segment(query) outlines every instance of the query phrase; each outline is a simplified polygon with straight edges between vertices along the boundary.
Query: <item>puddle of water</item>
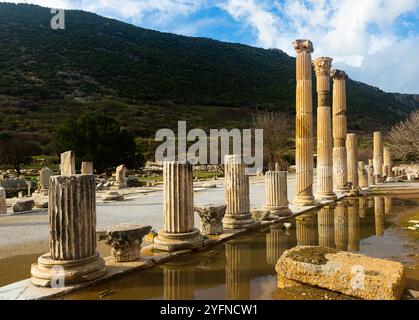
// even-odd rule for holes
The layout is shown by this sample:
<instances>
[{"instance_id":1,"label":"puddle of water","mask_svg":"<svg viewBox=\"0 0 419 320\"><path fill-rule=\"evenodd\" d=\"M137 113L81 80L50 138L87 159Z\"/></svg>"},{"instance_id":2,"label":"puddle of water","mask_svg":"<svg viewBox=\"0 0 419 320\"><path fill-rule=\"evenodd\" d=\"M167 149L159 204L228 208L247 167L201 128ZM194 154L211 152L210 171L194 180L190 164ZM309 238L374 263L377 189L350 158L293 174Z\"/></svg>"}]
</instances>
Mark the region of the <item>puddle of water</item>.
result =
<instances>
[{"instance_id":1,"label":"puddle of water","mask_svg":"<svg viewBox=\"0 0 419 320\"><path fill-rule=\"evenodd\" d=\"M276 289L276 279L275 264L284 251L298 245L321 245L349 251L364 253L376 257L399 261L403 263L409 268L408 283L417 284L419 280L417 252L417 242L405 234L398 223L396 218L411 210L419 209L419 200L381 197L346 200L334 206L326 207L289 220L292 226L288 229L281 223L250 235L244 235L225 243L219 244L205 251L181 257L167 263L69 295L66 299L191 299L327 299L351 299L345 296L325 290L304 286L293 289L282 290Z\"/></svg>"}]
</instances>

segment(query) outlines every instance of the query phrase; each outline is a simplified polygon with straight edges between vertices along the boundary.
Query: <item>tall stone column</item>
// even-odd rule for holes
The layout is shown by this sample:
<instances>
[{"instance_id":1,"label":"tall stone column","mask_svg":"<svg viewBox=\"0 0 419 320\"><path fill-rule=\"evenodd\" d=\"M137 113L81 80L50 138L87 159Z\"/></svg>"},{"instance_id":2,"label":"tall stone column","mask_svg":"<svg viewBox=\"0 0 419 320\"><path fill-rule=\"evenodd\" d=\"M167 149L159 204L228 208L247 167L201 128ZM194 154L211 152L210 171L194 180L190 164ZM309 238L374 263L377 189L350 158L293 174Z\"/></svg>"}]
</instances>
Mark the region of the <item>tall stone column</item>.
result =
<instances>
[{"instance_id":1,"label":"tall stone column","mask_svg":"<svg viewBox=\"0 0 419 320\"><path fill-rule=\"evenodd\" d=\"M81 167L81 174L86 175L93 175L94 173L94 171L93 162L82 162Z\"/></svg>"},{"instance_id":2,"label":"tall stone column","mask_svg":"<svg viewBox=\"0 0 419 320\"><path fill-rule=\"evenodd\" d=\"M374 132L373 139L373 158L374 174L375 182L378 183L382 182L383 172L382 173L383 161L383 145L382 136L381 132Z\"/></svg>"},{"instance_id":3,"label":"tall stone column","mask_svg":"<svg viewBox=\"0 0 419 320\"><path fill-rule=\"evenodd\" d=\"M231 229L239 229L252 227L255 223L251 216L250 209L249 186L249 178L246 174L246 167L241 155L225 155L224 166L224 171L225 175L224 186L225 201L227 206L225 215L223 221L224 228Z\"/></svg>"},{"instance_id":4,"label":"tall stone column","mask_svg":"<svg viewBox=\"0 0 419 320\"><path fill-rule=\"evenodd\" d=\"M244 239L234 239L225 243L226 265L226 300L245 300L250 299L250 270L251 252L250 243Z\"/></svg>"},{"instance_id":5,"label":"tall stone column","mask_svg":"<svg viewBox=\"0 0 419 320\"><path fill-rule=\"evenodd\" d=\"M331 111L329 94L330 90L330 75L332 60L332 58L326 57L321 57L314 60L314 65L317 81L318 106L317 111L317 189L316 198L323 200L332 200L337 198L333 191L333 170L332 147L333 145L332 130Z\"/></svg>"},{"instance_id":6,"label":"tall stone column","mask_svg":"<svg viewBox=\"0 0 419 320\"><path fill-rule=\"evenodd\" d=\"M336 204L334 215L334 219L335 245L336 249L346 251L348 244L348 205L346 201L341 201Z\"/></svg>"},{"instance_id":7,"label":"tall stone column","mask_svg":"<svg viewBox=\"0 0 419 320\"><path fill-rule=\"evenodd\" d=\"M366 216L367 200L365 197L360 197L359 200L359 212L358 210L359 216L360 218L364 218Z\"/></svg>"},{"instance_id":8,"label":"tall stone column","mask_svg":"<svg viewBox=\"0 0 419 320\"><path fill-rule=\"evenodd\" d=\"M265 186L266 190L265 199L265 203L264 208L274 214L278 216L287 216L293 214L289 209L288 203L287 184L287 171L267 171L265 175Z\"/></svg>"},{"instance_id":9,"label":"tall stone column","mask_svg":"<svg viewBox=\"0 0 419 320\"><path fill-rule=\"evenodd\" d=\"M372 161L370 158L369 163L365 168L367 172L367 178L368 186L371 186L375 184L374 173L374 168L373 166Z\"/></svg>"},{"instance_id":10,"label":"tall stone column","mask_svg":"<svg viewBox=\"0 0 419 320\"><path fill-rule=\"evenodd\" d=\"M333 82L333 103L332 112L333 116L332 120L333 124L333 183L335 192L348 192L349 190L347 183L347 154L345 142L347 131L347 123L346 112L347 108L346 101L346 82L347 76L345 72L340 70L332 70L331 75Z\"/></svg>"},{"instance_id":11,"label":"tall stone column","mask_svg":"<svg viewBox=\"0 0 419 320\"><path fill-rule=\"evenodd\" d=\"M4 188L2 187L0 187L0 214L6 214L7 212L6 196L6 192Z\"/></svg>"},{"instance_id":12,"label":"tall stone column","mask_svg":"<svg viewBox=\"0 0 419 320\"><path fill-rule=\"evenodd\" d=\"M349 133L346 138L347 158L347 163L348 183L352 185L351 192L352 195L356 195L359 193L358 170L358 141L357 137L355 133Z\"/></svg>"},{"instance_id":13,"label":"tall stone column","mask_svg":"<svg viewBox=\"0 0 419 320\"><path fill-rule=\"evenodd\" d=\"M360 243L360 236L359 213L359 207L358 200L356 199L352 199L348 201L350 202L348 209L348 251L356 252L359 251Z\"/></svg>"},{"instance_id":14,"label":"tall stone column","mask_svg":"<svg viewBox=\"0 0 419 320\"><path fill-rule=\"evenodd\" d=\"M312 74L311 55L313 48L311 41L307 40L296 40L293 44L297 53L296 60L296 79L297 83L296 90L296 152L295 156L296 162L296 195L295 204L305 206L314 205L313 186L313 125L312 102Z\"/></svg>"},{"instance_id":15,"label":"tall stone column","mask_svg":"<svg viewBox=\"0 0 419 320\"><path fill-rule=\"evenodd\" d=\"M303 214L295 218L296 222L296 228L297 246L313 246L317 245L316 223L315 219L315 215L311 214Z\"/></svg>"},{"instance_id":16,"label":"tall stone column","mask_svg":"<svg viewBox=\"0 0 419 320\"><path fill-rule=\"evenodd\" d=\"M386 181L389 182L395 182L396 180L393 173L393 163L391 151L389 147L388 146L384 146L383 149L384 165L386 177Z\"/></svg>"},{"instance_id":17,"label":"tall stone column","mask_svg":"<svg viewBox=\"0 0 419 320\"><path fill-rule=\"evenodd\" d=\"M358 161L358 183L360 188L367 188L368 186L368 176L367 171L365 168L364 162L362 161Z\"/></svg>"},{"instance_id":18,"label":"tall stone column","mask_svg":"<svg viewBox=\"0 0 419 320\"><path fill-rule=\"evenodd\" d=\"M75 164L75 155L73 151L66 151L68 152L61 153L61 162L60 167L61 175L64 176L75 175L76 171Z\"/></svg>"},{"instance_id":19,"label":"tall stone column","mask_svg":"<svg viewBox=\"0 0 419 320\"><path fill-rule=\"evenodd\" d=\"M194 227L194 210L192 165L188 162L184 164L174 161L167 161L163 163L163 206L164 224L163 229L159 231L157 236L154 241L154 248L159 250L170 251L192 248L197 246L203 242L199 230Z\"/></svg>"},{"instance_id":20,"label":"tall stone column","mask_svg":"<svg viewBox=\"0 0 419 320\"><path fill-rule=\"evenodd\" d=\"M46 196L48 195L49 185L50 182L49 181L50 177L54 175L54 172L50 169L46 167L44 168L42 168L39 172L39 193L44 196Z\"/></svg>"},{"instance_id":21,"label":"tall stone column","mask_svg":"<svg viewBox=\"0 0 419 320\"><path fill-rule=\"evenodd\" d=\"M37 264L33 264L31 271L33 284L41 286L51 286L58 278L63 280L65 285L92 280L103 276L106 272L105 262L96 251L96 201L94 176L85 175L68 175L66 176L51 176L50 181L48 210L50 234L49 241L50 252L40 257Z\"/></svg>"},{"instance_id":22,"label":"tall stone column","mask_svg":"<svg viewBox=\"0 0 419 320\"><path fill-rule=\"evenodd\" d=\"M333 248L335 247L334 238L334 211L335 205L326 205L320 209L317 215L318 221L319 246Z\"/></svg>"}]
</instances>

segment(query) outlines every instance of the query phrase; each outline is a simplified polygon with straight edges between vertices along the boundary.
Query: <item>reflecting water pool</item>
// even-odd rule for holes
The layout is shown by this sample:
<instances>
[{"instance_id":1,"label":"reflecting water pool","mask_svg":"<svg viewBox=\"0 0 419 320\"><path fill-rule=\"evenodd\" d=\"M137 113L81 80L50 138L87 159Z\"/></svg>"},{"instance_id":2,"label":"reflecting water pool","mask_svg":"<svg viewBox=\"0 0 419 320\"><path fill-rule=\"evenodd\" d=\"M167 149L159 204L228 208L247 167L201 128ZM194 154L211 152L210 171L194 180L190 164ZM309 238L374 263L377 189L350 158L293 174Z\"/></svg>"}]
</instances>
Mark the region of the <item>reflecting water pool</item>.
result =
<instances>
[{"instance_id":1,"label":"reflecting water pool","mask_svg":"<svg viewBox=\"0 0 419 320\"><path fill-rule=\"evenodd\" d=\"M419 282L418 257L418 245L417 236L414 231L406 231L403 227L404 220L417 215L419 211L419 199L408 199L378 196L365 198L348 199L333 205L292 218L254 233L240 236L233 240L214 246L207 250L180 257L167 263L74 293L65 299L349 299L351 298L325 290L304 286L293 289L280 290L276 288L276 279L275 264L284 251L298 245L320 245L353 252L359 252L374 257L383 258L402 262L406 267L409 287L416 290Z\"/></svg>"}]
</instances>

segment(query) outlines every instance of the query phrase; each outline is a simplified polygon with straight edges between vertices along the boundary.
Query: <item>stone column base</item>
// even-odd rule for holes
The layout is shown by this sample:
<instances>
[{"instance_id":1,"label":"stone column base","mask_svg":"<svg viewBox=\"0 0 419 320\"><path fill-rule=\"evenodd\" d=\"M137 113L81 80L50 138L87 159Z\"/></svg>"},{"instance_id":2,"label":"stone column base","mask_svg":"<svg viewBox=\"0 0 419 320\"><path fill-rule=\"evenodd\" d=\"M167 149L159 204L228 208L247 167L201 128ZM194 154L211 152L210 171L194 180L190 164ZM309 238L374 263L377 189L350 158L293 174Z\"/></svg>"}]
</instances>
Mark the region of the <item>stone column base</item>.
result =
<instances>
[{"instance_id":1,"label":"stone column base","mask_svg":"<svg viewBox=\"0 0 419 320\"><path fill-rule=\"evenodd\" d=\"M336 194L332 192L326 192L322 193L316 193L315 198L321 201L328 200L336 200L337 198Z\"/></svg>"},{"instance_id":2,"label":"stone column base","mask_svg":"<svg viewBox=\"0 0 419 320\"><path fill-rule=\"evenodd\" d=\"M154 240L154 244L153 245L155 249L165 251L174 251L178 250L191 249L203 245L203 238L200 234L198 229L194 228L193 231L184 233L171 233L161 230L159 231L157 236Z\"/></svg>"},{"instance_id":3,"label":"stone column base","mask_svg":"<svg viewBox=\"0 0 419 320\"><path fill-rule=\"evenodd\" d=\"M277 216L279 217L288 216L292 215L292 213L288 206L272 206L265 205L263 208L270 211L271 215Z\"/></svg>"},{"instance_id":4,"label":"stone column base","mask_svg":"<svg viewBox=\"0 0 419 320\"><path fill-rule=\"evenodd\" d=\"M316 204L316 202L313 196L299 196L301 197L297 197L294 201L293 204L299 206L312 206Z\"/></svg>"},{"instance_id":5,"label":"stone column base","mask_svg":"<svg viewBox=\"0 0 419 320\"><path fill-rule=\"evenodd\" d=\"M32 275L31 280L34 285L45 287L51 287L52 285L61 286L59 285L67 286L70 284L74 284L93 280L101 277L105 275L107 271L104 260L100 257L99 252L90 257L78 260L71 260L67 261L53 260L50 253L38 257L38 262L31 265L31 273Z\"/></svg>"},{"instance_id":6,"label":"stone column base","mask_svg":"<svg viewBox=\"0 0 419 320\"><path fill-rule=\"evenodd\" d=\"M256 226L257 224L252 218L252 217L251 213L245 213L243 214L226 214L223 219L223 225L225 229L250 229Z\"/></svg>"}]
</instances>

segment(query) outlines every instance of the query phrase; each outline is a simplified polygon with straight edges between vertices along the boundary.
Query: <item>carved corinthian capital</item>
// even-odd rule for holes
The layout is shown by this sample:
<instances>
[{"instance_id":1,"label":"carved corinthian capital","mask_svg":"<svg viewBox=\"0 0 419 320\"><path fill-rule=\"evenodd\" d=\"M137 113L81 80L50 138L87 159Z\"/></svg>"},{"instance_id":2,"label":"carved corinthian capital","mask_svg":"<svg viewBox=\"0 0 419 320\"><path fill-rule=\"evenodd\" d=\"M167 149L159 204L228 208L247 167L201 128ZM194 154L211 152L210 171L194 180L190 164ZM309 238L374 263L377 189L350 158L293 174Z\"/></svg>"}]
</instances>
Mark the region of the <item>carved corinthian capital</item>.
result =
<instances>
[{"instance_id":1,"label":"carved corinthian capital","mask_svg":"<svg viewBox=\"0 0 419 320\"><path fill-rule=\"evenodd\" d=\"M295 49L297 53L307 52L309 53L313 52L313 45L311 41L309 40L304 40L298 39L293 42L294 49Z\"/></svg>"},{"instance_id":2,"label":"carved corinthian capital","mask_svg":"<svg viewBox=\"0 0 419 320\"><path fill-rule=\"evenodd\" d=\"M335 69L331 71L330 76L335 80L346 80L348 76L347 75L345 71L341 70L340 70Z\"/></svg>"},{"instance_id":3,"label":"carved corinthian capital","mask_svg":"<svg viewBox=\"0 0 419 320\"><path fill-rule=\"evenodd\" d=\"M329 76L330 74L332 63L333 59L329 57L320 57L316 59L315 59L313 63L317 77L322 76Z\"/></svg>"}]
</instances>

